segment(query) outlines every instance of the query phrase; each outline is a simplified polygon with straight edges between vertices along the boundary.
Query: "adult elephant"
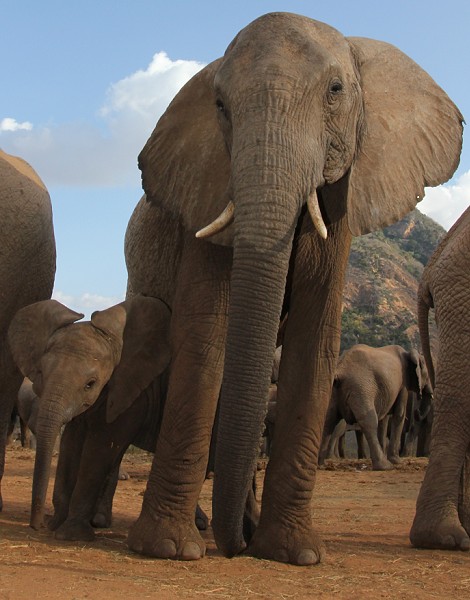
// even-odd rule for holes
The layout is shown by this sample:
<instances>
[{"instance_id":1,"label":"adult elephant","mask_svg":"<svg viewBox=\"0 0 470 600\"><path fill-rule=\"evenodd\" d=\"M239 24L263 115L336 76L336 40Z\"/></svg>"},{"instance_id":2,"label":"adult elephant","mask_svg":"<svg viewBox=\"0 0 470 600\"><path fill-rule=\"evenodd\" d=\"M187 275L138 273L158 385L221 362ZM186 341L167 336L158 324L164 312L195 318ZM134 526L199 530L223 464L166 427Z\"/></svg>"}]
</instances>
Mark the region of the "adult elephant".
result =
<instances>
[{"instance_id":1,"label":"adult elephant","mask_svg":"<svg viewBox=\"0 0 470 600\"><path fill-rule=\"evenodd\" d=\"M13 317L19 309L31 303L50 298L53 288L56 263L56 256L51 203L46 187L32 167L20 158L9 155L0 150L0 510L3 505L1 493L1 481L3 476L5 463L5 449L10 421L23 376L15 364L7 340L7 331Z\"/></svg>"},{"instance_id":2,"label":"adult elephant","mask_svg":"<svg viewBox=\"0 0 470 600\"><path fill-rule=\"evenodd\" d=\"M416 547L470 550L470 374L468 362L468 354L470 350L470 308L468 298L470 282L470 211L468 207L440 243L424 269L418 290L418 321L423 350L434 389L433 419L429 463L417 500L416 513L410 534L411 543ZM439 342L435 369L431 355L428 321L430 308L434 308Z\"/></svg>"},{"instance_id":3,"label":"adult elephant","mask_svg":"<svg viewBox=\"0 0 470 600\"><path fill-rule=\"evenodd\" d=\"M333 384L331 399L327 413L323 436L321 454L325 453L337 424L343 419L350 424L357 423L366 437L374 470L384 470L393 468L393 463L398 463L402 432L410 391L416 392L420 400L418 410L423 410L431 404L432 392L424 359L416 350L407 351L399 345L392 345L376 348L363 344L357 344L344 352L339 359ZM390 438L385 456L383 439L388 423L388 415L391 415ZM379 423L384 422L384 431L379 435Z\"/></svg>"},{"instance_id":4,"label":"adult elephant","mask_svg":"<svg viewBox=\"0 0 470 600\"><path fill-rule=\"evenodd\" d=\"M236 35L223 57L201 70L178 93L158 123L138 159L147 198L140 201L130 221L126 239L129 291L158 295L172 306L172 364L166 409L140 516L130 531L128 543L133 551L161 558L200 559L206 550L192 518L204 476L212 424L221 385L220 421L213 498L213 528L217 545L227 557L247 550L255 556L306 565L320 561L324 546L312 529L311 504L319 446L339 348L342 289L352 235L378 229L401 218L424 196L424 188L446 181L457 167L462 140L462 116L447 96L423 70L396 48L375 40L344 37L330 26L295 14L275 13L260 17ZM265 480L260 523L251 540L243 539L242 518L262 430L279 321L288 309L278 387L277 427Z\"/></svg>"}]
</instances>

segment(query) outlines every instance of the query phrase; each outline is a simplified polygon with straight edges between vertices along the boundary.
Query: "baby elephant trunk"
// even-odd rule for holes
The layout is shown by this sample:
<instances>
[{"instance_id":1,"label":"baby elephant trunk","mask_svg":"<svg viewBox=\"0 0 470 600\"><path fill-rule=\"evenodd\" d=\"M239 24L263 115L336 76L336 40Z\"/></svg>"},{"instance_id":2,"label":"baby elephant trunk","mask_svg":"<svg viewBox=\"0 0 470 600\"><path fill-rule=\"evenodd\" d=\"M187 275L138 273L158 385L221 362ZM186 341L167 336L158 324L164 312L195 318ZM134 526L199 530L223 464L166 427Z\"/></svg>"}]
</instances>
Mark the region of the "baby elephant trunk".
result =
<instances>
[{"instance_id":1,"label":"baby elephant trunk","mask_svg":"<svg viewBox=\"0 0 470 600\"><path fill-rule=\"evenodd\" d=\"M38 419L37 430L37 441L33 480L30 526L36 530L40 528L44 525L44 510L51 468L52 457L56 442L62 426L68 421L60 403L52 402L40 411Z\"/></svg>"}]
</instances>

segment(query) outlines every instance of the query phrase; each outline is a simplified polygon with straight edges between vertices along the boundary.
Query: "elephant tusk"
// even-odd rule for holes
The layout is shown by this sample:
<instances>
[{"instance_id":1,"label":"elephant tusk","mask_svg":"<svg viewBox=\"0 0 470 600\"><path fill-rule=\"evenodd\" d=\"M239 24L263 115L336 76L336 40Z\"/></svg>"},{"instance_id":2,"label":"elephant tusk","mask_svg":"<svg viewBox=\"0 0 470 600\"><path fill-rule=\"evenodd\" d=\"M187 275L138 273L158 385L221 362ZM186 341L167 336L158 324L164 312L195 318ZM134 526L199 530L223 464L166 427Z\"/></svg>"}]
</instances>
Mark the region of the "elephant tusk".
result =
<instances>
[{"instance_id":1,"label":"elephant tusk","mask_svg":"<svg viewBox=\"0 0 470 600\"><path fill-rule=\"evenodd\" d=\"M234 218L234 205L232 201L230 201L222 213L215 220L205 227L201 229L195 234L196 238L205 238L210 237L218 233L224 229L231 224Z\"/></svg>"},{"instance_id":2,"label":"elephant tusk","mask_svg":"<svg viewBox=\"0 0 470 600\"><path fill-rule=\"evenodd\" d=\"M309 196L307 202L308 209L313 222L315 228L319 234L323 239L327 239L327 229L322 217L318 201L316 190L314 190Z\"/></svg>"}]
</instances>

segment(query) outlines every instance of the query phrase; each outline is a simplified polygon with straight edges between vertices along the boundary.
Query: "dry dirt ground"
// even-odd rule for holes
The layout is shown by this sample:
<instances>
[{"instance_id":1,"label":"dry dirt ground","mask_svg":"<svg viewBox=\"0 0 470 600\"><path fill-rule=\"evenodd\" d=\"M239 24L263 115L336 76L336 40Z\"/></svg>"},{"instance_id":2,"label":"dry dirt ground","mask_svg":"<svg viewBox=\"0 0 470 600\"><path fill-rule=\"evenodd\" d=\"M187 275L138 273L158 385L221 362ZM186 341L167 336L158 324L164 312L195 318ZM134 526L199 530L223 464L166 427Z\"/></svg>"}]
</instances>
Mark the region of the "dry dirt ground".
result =
<instances>
[{"instance_id":1,"label":"dry dirt ground","mask_svg":"<svg viewBox=\"0 0 470 600\"><path fill-rule=\"evenodd\" d=\"M327 468L319 471L314 503L314 518L327 546L327 557L321 565L309 569L245 557L226 559L216 550L210 530L204 534L209 551L203 560L193 563L154 560L130 553L126 545L126 532L139 512L147 474L151 464L147 454L127 454L124 464L132 479L119 483L115 499L114 522L112 529L99 532L97 541L91 544L59 542L46 530L37 532L27 527L34 451L9 446L3 489L4 509L0 516L0 598L11 600L43 598L67 600L72 599L126 599L155 598L159 600L235 598L239 599L372 598L468 598L470 594L470 553L417 550L409 545L408 532L413 518L416 496L425 471L426 459L406 459L399 469L389 472L372 472L367 461L327 461ZM210 513L211 481L206 481L200 503ZM264 471L258 473L261 484Z\"/></svg>"}]
</instances>

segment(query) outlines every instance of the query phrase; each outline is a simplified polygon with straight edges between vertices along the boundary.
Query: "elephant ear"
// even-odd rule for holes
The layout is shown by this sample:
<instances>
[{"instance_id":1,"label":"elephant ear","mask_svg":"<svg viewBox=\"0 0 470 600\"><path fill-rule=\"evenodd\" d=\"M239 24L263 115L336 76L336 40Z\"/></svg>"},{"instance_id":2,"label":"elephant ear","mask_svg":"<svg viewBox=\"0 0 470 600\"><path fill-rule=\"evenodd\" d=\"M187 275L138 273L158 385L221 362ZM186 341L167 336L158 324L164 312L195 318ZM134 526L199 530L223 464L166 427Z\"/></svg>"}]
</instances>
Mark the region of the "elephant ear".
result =
<instances>
[{"instance_id":1,"label":"elephant ear","mask_svg":"<svg viewBox=\"0 0 470 600\"><path fill-rule=\"evenodd\" d=\"M40 363L50 338L56 330L82 319L84 315L70 309L56 300L45 300L24 307L17 312L10 325L8 333L9 342L13 357L22 374L34 382L37 380L40 369Z\"/></svg>"},{"instance_id":2,"label":"elephant ear","mask_svg":"<svg viewBox=\"0 0 470 600\"><path fill-rule=\"evenodd\" d=\"M126 411L146 388L166 369L170 361L170 344L169 340L170 312L166 304L157 298L137 296L122 303L127 313L127 317L123 335L123 344L120 362L115 369L108 385L107 412L107 421L112 422L121 414Z\"/></svg>"},{"instance_id":3,"label":"elephant ear","mask_svg":"<svg viewBox=\"0 0 470 600\"><path fill-rule=\"evenodd\" d=\"M91 324L103 334L109 340L109 348L112 354L112 359L115 367L119 363L121 356L123 341L123 337L127 319L127 312L123 302L107 309L99 311L95 311L91 316Z\"/></svg>"},{"instance_id":4,"label":"elephant ear","mask_svg":"<svg viewBox=\"0 0 470 600\"><path fill-rule=\"evenodd\" d=\"M424 188L444 183L452 176L458 165L462 145L463 117L457 108L445 93L424 70L411 59L392 45L371 39L353 37L348 39L357 60L364 100L364 125L362 139L351 172L348 202L348 219L351 232L356 236L385 227L403 218L424 196Z\"/></svg>"},{"instance_id":5,"label":"elephant ear","mask_svg":"<svg viewBox=\"0 0 470 600\"><path fill-rule=\"evenodd\" d=\"M168 210L176 217L181 219L186 230L195 232L206 226L219 216L229 202L227 190L230 176L230 159L219 124L213 80L221 58L207 66L198 73L180 90L158 122L153 132L139 156L138 162L142 173L142 184L148 201L158 204ZM233 235L232 228L228 228L222 232L211 237L211 241L220 244L231 245Z\"/></svg>"}]
</instances>

